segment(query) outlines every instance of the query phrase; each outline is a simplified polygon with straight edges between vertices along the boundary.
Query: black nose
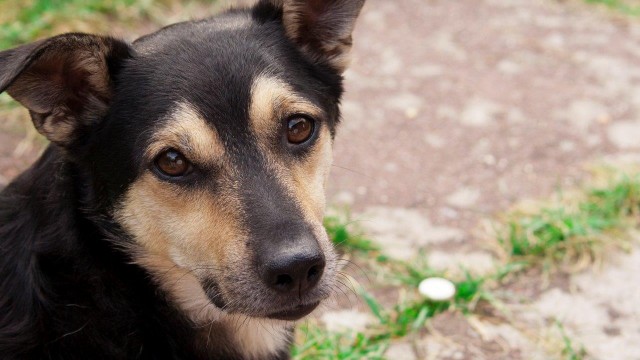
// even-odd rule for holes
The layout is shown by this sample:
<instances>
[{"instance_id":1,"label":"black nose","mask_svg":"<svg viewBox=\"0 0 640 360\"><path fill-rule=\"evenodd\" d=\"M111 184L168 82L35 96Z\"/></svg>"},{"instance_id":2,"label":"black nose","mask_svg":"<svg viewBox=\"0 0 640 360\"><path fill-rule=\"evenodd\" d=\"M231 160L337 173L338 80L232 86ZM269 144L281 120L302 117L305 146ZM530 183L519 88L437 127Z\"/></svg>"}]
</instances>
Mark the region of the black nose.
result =
<instances>
[{"instance_id":1,"label":"black nose","mask_svg":"<svg viewBox=\"0 0 640 360\"><path fill-rule=\"evenodd\" d=\"M289 293L302 296L306 292L315 287L322 276L325 266L325 260L323 254L315 251L299 252L290 251L282 254L274 258L265 265L263 272L264 280L269 287L282 293Z\"/></svg>"}]
</instances>

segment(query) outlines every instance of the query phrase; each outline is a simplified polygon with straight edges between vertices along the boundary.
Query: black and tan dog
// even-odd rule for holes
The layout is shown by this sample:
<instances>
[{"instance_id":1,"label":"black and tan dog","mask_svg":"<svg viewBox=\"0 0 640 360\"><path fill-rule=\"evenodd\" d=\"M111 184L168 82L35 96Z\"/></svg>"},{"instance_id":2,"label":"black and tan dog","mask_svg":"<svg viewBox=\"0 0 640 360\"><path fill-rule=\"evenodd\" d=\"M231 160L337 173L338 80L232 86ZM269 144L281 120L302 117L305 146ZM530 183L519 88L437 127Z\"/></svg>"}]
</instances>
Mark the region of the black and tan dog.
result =
<instances>
[{"instance_id":1,"label":"black and tan dog","mask_svg":"<svg viewBox=\"0 0 640 360\"><path fill-rule=\"evenodd\" d=\"M331 293L337 271L336 256L323 227L324 189L331 162L332 142L339 119L338 107L354 22L365 0L262 0L252 8L229 11L212 19L175 24L129 44L112 38L83 34L65 34L0 53L0 88L29 109L35 127L52 142L39 160L0 194L0 359L287 359L294 321L310 313Z\"/></svg>"}]
</instances>

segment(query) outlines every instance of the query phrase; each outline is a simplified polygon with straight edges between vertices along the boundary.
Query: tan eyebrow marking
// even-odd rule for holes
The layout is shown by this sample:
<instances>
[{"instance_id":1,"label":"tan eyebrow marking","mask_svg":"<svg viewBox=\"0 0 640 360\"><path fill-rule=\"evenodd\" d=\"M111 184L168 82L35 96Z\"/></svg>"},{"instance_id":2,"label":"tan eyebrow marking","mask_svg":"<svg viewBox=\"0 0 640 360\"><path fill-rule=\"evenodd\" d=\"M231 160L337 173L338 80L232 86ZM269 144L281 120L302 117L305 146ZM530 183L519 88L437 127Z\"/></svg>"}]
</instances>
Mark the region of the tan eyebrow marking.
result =
<instances>
[{"instance_id":1,"label":"tan eyebrow marking","mask_svg":"<svg viewBox=\"0 0 640 360\"><path fill-rule=\"evenodd\" d=\"M251 99L249 108L250 124L251 128L255 135L261 138L266 138L278 129L280 119L289 114L293 114L297 113L306 114L315 118L320 118L324 117L324 111L320 108L302 97L293 90L288 84L277 78L261 75L254 80L251 90Z\"/></svg>"},{"instance_id":2,"label":"tan eyebrow marking","mask_svg":"<svg viewBox=\"0 0 640 360\"><path fill-rule=\"evenodd\" d=\"M146 148L145 157L150 160L164 150L170 148L174 148L182 152L192 161L203 164L211 164L221 161L225 151L223 144L217 132L211 127L207 123L197 110L191 105L185 102L182 102L177 104L175 109L170 113L168 122L164 127L156 131L152 137L151 144Z\"/></svg>"}]
</instances>

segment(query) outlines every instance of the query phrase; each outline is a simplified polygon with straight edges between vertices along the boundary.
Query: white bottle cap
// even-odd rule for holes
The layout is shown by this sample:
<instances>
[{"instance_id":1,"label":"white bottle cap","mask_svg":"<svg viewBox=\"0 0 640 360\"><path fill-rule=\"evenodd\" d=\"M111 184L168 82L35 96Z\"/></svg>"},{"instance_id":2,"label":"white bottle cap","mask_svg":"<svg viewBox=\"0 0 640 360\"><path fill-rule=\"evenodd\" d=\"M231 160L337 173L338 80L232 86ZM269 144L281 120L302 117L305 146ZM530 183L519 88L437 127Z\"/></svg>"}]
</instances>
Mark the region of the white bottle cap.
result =
<instances>
[{"instance_id":1,"label":"white bottle cap","mask_svg":"<svg viewBox=\"0 0 640 360\"><path fill-rule=\"evenodd\" d=\"M442 278L436 277L428 278L420 282L418 290L424 296L430 300L435 301L444 301L451 300L454 296L456 292L455 286L450 280Z\"/></svg>"}]
</instances>

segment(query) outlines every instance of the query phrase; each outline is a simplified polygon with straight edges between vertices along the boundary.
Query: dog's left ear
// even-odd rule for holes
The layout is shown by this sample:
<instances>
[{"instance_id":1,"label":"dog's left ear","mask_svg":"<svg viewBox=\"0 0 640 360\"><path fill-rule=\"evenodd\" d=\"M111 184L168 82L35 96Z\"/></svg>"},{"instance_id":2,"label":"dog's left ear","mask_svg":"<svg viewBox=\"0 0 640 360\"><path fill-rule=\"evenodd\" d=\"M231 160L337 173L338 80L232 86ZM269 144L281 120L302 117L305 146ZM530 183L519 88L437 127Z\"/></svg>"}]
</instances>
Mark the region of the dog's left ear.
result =
<instances>
[{"instance_id":1,"label":"dog's left ear","mask_svg":"<svg viewBox=\"0 0 640 360\"><path fill-rule=\"evenodd\" d=\"M352 33L358 16L365 0L263 0L282 10L282 20L287 36L308 56L315 61L325 62L340 73L346 69L349 63L349 54L352 44Z\"/></svg>"},{"instance_id":2,"label":"dog's left ear","mask_svg":"<svg viewBox=\"0 0 640 360\"><path fill-rule=\"evenodd\" d=\"M81 137L106 114L113 92L113 75L124 59L130 57L131 51L129 45L113 38L84 34L65 34L0 52L0 92L6 91L29 110L34 124L38 131L54 143L63 147L68 147Z\"/></svg>"}]
</instances>

